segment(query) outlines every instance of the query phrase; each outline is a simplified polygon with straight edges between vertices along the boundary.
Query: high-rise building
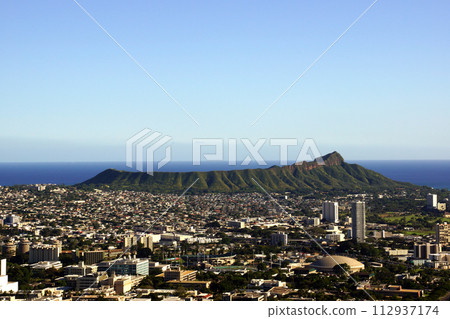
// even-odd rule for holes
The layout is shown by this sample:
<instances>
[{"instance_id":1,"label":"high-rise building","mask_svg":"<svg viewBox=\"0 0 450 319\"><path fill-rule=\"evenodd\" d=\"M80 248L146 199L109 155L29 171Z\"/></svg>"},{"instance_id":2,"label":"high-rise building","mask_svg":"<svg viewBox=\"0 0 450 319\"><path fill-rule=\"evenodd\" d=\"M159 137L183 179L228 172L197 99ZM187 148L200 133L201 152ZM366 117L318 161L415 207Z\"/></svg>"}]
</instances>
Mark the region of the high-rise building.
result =
<instances>
[{"instance_id":1,"label":"high-rise building","mask_svg":"<svg viewBox=\"0 0 450 319\"><path fill-rule=\"evenodd\" d=\"M139 244L140 242L143 246L143 248L148 248L153 251L153 240L152 236L148 235L144 235L146 236L141 236L139 239Z\"/></svg>"},{"instance_id":2,"label":"high-rise building","mask_svg":"<svg viewBox=\"0 0 450 319\"><path fill-rule=\"evenodd\" d=\"M364 242L365 240L365 232L366 228L365 215L365 202L359 201L357 201L352 203L352 239L357 242Z\"/></svg>"},{"instance_id":3,"label":"high-rise building","mask_svg":"<svg viewBox=\"0 0 450 319\"><path fill-rule=\"evenodd\" d=\"M124 249L129 248L133 246L137 246L137 237L135 236L126 236L125 238L124 236L123 247Z\"/></svg>"},{"instance_id":4,"label":"high-rise building","mask_svg":"<svg viewBox=\"0 0 450 319\"><path fill-rule=\"evenodd\" d=\"M124 244L123 246L124 250L133 246L138 246L138 244L142 244L143 248L148 248L153 251L153 239L152 235L148 234L144 234L146 235L136 236L128 236L124 237Z\"/></svg>"},{"instance_id":5,"label":"high-rise building","mask_svg":"<svg viewBox=\"0 0 450 319\"><path fill-rule=\"evenodd\" d=\"M58 261L61 250L60 246L54 245L44 245L40 244L38 245L34 245L30 248L29 253L29 263L36 263L40 261Z\"/></svg>"},{"instance_id":6,"label":"high-rise building","mask_svg":"<svg viewBox=\"0 0 450 319\"><path fill-rule=\"evenodd\" d=\"M431 253L432 254L436 254L441 253L442 249L440 244L435 244L425 243L421 244L419 243L415 243L414 246L414 258L421 259L428 259Z\"/></svg>"},{"instance_id":7,"label":"high-rise building","mask_svg":"<svg viewBox=\"0 0 450 319\"><path fill-rule=\"evenodd\" d=\"M322 204L322 211L323 219L333 223L337 223L339 221L338 210L338 202L324 201Z\"/></svg>"},{"instance_id":8,"label":"high-rise building","mask_svg":"<svg viewBox=\"0 0 450 319\"><path fill-rule=\"evenodd\" d=\"M278 233L271 234L271 243L272 245L276 245L287 246L288 242L288 235L282 232L278 232Z\"/></svg>"},{"instance_id":9,"label":"high-rise building","mask_svg":"<svg viewBox=\"0 0 450 319\"><path fill-rule=\"evenodd\" d=\"M438 195L429 193L426 198L427 205L427 209L437 209L437 204L438 204L437 200L437 196Z\"/></svg>"},{"instance_id":10,"label":"high-rise building","mask_svg":"<svg viewBox=\"0 0 450 319\"><path fill-rule=\"evenodd\" d=\"M445 222L441 224L436 224L436 242L443 245L449 245L450 243L450 224L449 224L446 222Z\"/></svg>"}]
</instances>

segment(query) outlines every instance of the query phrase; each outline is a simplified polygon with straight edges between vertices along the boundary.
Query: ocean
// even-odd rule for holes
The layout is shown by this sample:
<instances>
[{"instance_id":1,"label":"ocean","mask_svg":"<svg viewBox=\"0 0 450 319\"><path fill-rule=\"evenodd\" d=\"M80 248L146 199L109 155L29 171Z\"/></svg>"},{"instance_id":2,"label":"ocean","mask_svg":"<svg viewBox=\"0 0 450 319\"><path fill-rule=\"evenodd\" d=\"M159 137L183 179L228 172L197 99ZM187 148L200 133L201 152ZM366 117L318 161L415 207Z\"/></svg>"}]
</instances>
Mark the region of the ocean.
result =
<instances>
[{"instance_id":1,"label":"ocean","mask_svg":"<svg viewBox=\"0 0 450 319\"><path fill-rule=\"evenodd\" d=\"M375 171L389 178L397 181L408 182L418 185L431 187L441 189L450 189L450 160L384 160L380 161L374 160L362 160L360 161L348 161L351 163L356 163L364 167Z\"/></svg>"},{"instance_id":2,"label":"ocean","mask_svg":"<svg viewBox=\"0 0 450 319\"><path fill-rule=\"evenodd\" d=\"M9 186L21 184L50 184L72 185L82 182L96 175L106 169L111 168L122 170L134 171L121 162L64 162L60 163L0 163L0 186ZM394 180L433 187L450 189L450 160L385 160L381 161L373 160L364 160L359 161L348 161L351 163L356 163L382 174ZM256 164L251 164L247 166L228 166L226 162L212 162L204 163L200 166L193 166L191 162L170 162L160 170L162 171L177 172L223 170L254 168L267 168L278 163L273 162L269 162L267 166L260 166Z\"/></svg>"}]
</instances>

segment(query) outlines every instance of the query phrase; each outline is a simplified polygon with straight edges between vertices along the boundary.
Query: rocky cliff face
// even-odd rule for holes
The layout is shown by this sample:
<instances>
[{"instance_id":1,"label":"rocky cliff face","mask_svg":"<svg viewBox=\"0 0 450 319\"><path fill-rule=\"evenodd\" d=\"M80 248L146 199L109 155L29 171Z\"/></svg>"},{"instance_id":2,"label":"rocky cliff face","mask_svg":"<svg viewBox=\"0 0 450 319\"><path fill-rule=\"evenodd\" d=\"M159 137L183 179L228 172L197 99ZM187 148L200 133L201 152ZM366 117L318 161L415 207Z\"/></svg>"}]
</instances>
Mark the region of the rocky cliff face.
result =
<instances>
[{"instance_id":1,"label":"rocky cliff face","mask_svg":"<svg viewBox=\"0 0 450 319\"><path fill-rule=\"evenodd\" d=\"M319 167L324 165L327 166L336 166L340 165L345 162L344 161L343 157L337 152L336 151L322 157L322 160L321 160L317 158L313 161L311 162L297 162L292 165L291 164L292 168L298 167L296 168L301 168L305 170L311 170Z\"/></svg>"}]
</instances>

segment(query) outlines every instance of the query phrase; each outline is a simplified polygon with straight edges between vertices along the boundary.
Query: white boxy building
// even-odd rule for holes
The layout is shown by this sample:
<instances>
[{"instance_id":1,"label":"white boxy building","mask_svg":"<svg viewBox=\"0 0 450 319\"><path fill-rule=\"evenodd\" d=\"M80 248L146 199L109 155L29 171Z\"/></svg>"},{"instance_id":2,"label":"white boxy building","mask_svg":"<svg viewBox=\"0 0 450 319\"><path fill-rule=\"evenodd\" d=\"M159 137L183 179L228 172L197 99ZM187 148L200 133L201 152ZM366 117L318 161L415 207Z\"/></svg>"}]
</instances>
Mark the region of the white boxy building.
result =
<instances>
[{"instance_id":1,"label":"white boxy building","mask_svg":"<svg viewBox=\"0 0 450 319\"><path fill-rule=\"evenodd\" d=\"M8 276L6 270L7 270L7 266L6 259L1 259L0 262L0 292L9 292L11 291L15 293L18 291L18 282L9 282L8 280Z\"/></svg>"}]
</instances>

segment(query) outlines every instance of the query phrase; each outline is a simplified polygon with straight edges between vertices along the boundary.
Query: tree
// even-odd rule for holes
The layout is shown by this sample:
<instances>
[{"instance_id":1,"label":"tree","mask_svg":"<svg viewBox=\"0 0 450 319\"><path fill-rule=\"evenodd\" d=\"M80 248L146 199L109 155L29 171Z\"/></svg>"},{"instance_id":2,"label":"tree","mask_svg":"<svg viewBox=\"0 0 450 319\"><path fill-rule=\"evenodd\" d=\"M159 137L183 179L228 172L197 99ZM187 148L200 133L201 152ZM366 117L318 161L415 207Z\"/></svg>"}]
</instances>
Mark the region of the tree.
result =
<instances>
[{"instance_id":1,"label":"tree","mask_svg":"<svg viewBox=\"0 0 450 319\"><path fill-rule=\"evenodd\" d=\"M336 264L333 268L333 272L336 274L340 275L347 274L350 270L350 266L348 264L344 263L343 264L337 265Z\"/></svg>"},{"instance_id":2,"label":"tree","mask_svg":"<svg viewBox=\"0 0 450 319\"><path fill-rule=\"evenodd\" d=\"M63 266L72 265L78 263L78 259L75 254L71 253L69 254L61 254L59 258L59 259L63 265Z\"/></svg>"},{"instance_id":3,"label":"tree","mask_svg":"<svg viewBox=\"0 0 450 319\"><path fill-rule=\"evenodd\" d=\"M181 298L185 298L187 296L187 292L186 288L182 287L183 286L178 286L176 289L175 294Z\"/></svg>"},{"instance_id":4,"label":"tree","mask_svg":"<svg viewBox=\"0 0 450 319\"><path fill-rule=\"evenodd\" d=\"M151 249L147 248L138 248L136 254L138 258L149 258L152 254L152 253Z\"/></svg>"},{"instance_id":5,"label":"tree","mask_svg":"<svg viewBox=\"0 0 450 319\"><path fill-rule=\"evenodd\" d=\"M221 225L220 224L218 221L212 221L214 222L210 222L205 225L205 227L216 228L220 228Z\"/></svg>"},{"instance_id":6,"label":"tree","mask_svg":"<svg viewBox=\"0 0 450 319\"><path fill-rule=\"evenodd\" d=\"M263 271L267 268L266 264L260 262L260 263L257 264L257 268L259 271Z\"/></svg>"},{"instance_id":7,"label":"tree","mask_svg":"<svg viewBox=\"0 0 450 319\"><path fill-rule=\"evenodd\" d=\"M140 282L139 287L139 288L152 289L153 287L153 282L151 277L149 276L147 276Z\"/></svg>"}]
</instances>

